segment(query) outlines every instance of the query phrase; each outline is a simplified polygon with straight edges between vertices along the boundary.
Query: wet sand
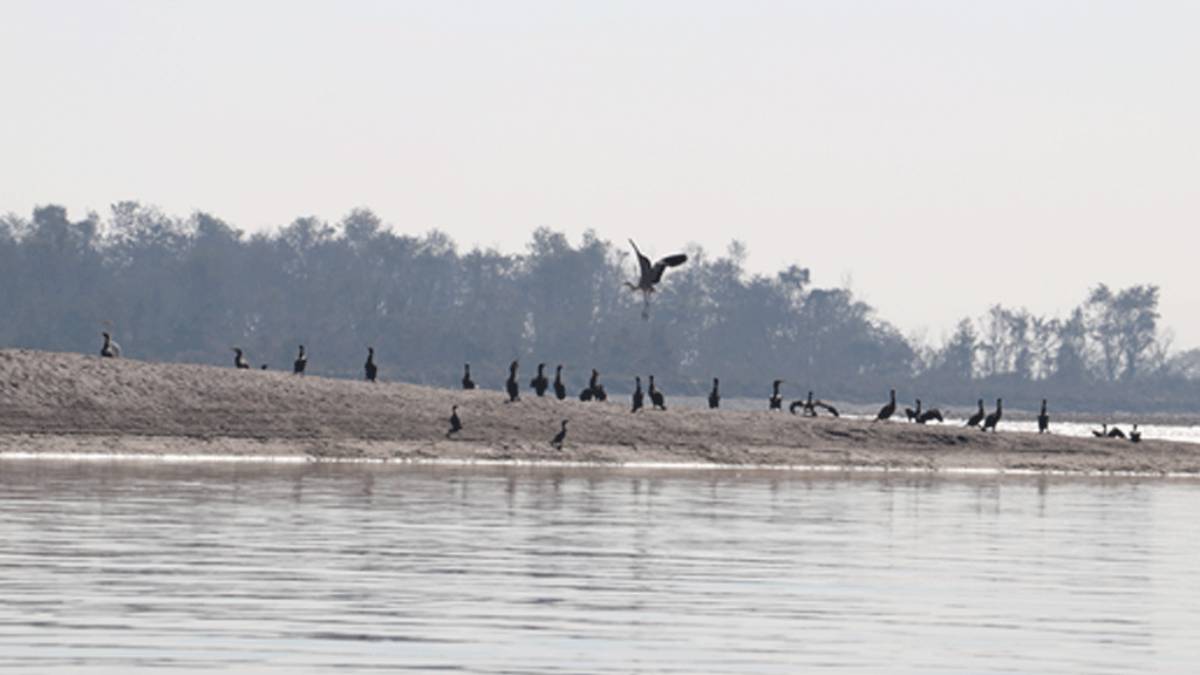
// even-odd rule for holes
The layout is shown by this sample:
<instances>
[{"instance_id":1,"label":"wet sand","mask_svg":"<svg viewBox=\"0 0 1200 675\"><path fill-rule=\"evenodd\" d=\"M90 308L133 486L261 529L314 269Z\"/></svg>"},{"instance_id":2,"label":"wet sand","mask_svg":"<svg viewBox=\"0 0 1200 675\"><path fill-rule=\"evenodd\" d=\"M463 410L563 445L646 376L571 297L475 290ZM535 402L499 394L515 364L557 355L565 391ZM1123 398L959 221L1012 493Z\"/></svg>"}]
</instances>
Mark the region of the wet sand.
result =
<instances>
[{"instance_id":1,"label":"wet sand","mask_svg":"<svg viewBox=\"0 0 1200 675\"><path fill-rule=\"evenodd\" d=\"M1115 439L1073 438L1017 432L984 433L961 427L812 417L783 413L678 409L629 413L625 397L602 404L537 397L526 388L516 404L497 390L460 391L397 383L368 383L264 371L140 361L22 350L0 350L0 454L111 454L421 460L501 461L508 460L614 463L660 463L942 470L953 469L1102 473L1200 474L1200 444L1148 440L1138 444ZM457 403L465 429L452 439L446 438L450 408ZM567 441L561 452L548 445L563 419L570 419Z\"/></svg>"}]
</instances>

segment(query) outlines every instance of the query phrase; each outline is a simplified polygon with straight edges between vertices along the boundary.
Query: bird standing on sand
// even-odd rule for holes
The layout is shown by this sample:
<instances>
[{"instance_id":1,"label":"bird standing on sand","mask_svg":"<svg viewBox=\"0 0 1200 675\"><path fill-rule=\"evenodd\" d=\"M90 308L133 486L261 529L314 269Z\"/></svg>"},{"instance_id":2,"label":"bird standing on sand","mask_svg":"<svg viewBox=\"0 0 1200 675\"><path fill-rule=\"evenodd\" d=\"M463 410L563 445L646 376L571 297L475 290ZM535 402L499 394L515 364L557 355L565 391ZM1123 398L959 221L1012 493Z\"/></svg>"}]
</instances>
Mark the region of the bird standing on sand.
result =
<instances>
[{"instance_id":1,"label":"bird standing on sand","mask_svg":"<svg viewBox=\"0 0 1200 675\"><path fill-rule=\"evenodd\" d=\"M1098 431L1094 430L1091 431L1092 435L1097 438L1103 438L1107 437L1108 430L1107 429L1107 423L1102 423L1102 429Z\"/></svg>"},{"instance_id":2,"label":"bird standing on sand","mask_svg":"<svg viewBox=\"0 0 1200 675\"><path fill-rule=\"evenodd\" d=\"M465 390L472 390L477 387L471 377L470 370L470 364L466 363L464 366L464 374L462 380L462 388Z\"/></svg>"},{"instance_id":3,"label":"bird standing on sand","mask_svg":"<svg viewBox=\"0 0 1200 675\"><path fill-rule=\"evenodd\" d=\"M775 379L772 384L772 394L769 400L769 410L782 410L782 397L780 393L780 387L783 382L781 379Z\"/></svg>"},{"instance_id":4,"label":"bird standing on sand","mask_svg":"<svg viewBox=\"0 0 1200 675\"><path fill-rule=\"evenodd\" d=\"M293 369L293 373L297 375L303 375L305 372L307 364L307 358L304 345L299 345L298 354L297 358L294 360Z\"/></svg>"},{"instance_id":5,"label":"bird standing on sand","mask_svg":"<svg viewBox=\"0 0 1200 675\"><path fill-rule=\"evenodd\" d=\"M594 400L603 402L607 399L607 395L603 385L599 384L598 380L599 374L597 370L593 368L591 374L588 387L582 391L579 397L581 401L590 401Z\"/></svg>"},{"instance_id":6,"label":"bird standing on sand","mask_svg":"<svg viewBox=\"0 0 1200 675\"><path fill-rule=\"evenodd\" d=\"M558 400L563 400L566 398L567 392L565 385L562 381L561 376L563 365L561 364L556 366L556 373L553 385L555 395Z\"/></svg>"},{"instance_id":7,"label":"bird standing on sand","mask_svg":"<svg viewBox=\"0 0 1200 675\"><path fill-rule=\"evenodd\" d=\"M243 349L235 347L231 349L235 352L234 364L237 369L249 369L250 367L244 356Z\"/></svg>"},{"instance_id":8,"label":"bird standing on sand","mask_svg":"<svg viewBox=\"0 0 1200 675\"><path fill-rule=\"evenodd\" d=\"M642 319L649 319L649 312L650 296L655 290L655 285L660 282L666 268L681 265L687 261L687 256L683 254L676 254L664 257L651 265L650 260L640 252L635 243L630 238L629 243L633 246L639 265L639 276L637 284L630 282L625 282L626 286L634 291L642 291L644 298L644 305L642 313Z\"/></svg>"},{"instance_id":9,"label":"bird standing on sand","mask_svg":"<svg viewBox=\"0 0 1200 675\"><path fill-rule=\"evenodd\" d=\"M990 428L995 434L997 425L1001 419L1002 415L1002 399L998 398L996 404L996 411L986 416L982 431L986 431Z\"/></svg>"},{"instance_id":10,"label":"bird standing on sand","mask_svg":"<svg viewBox=\"0 0 1200 675\"><path fill-rule=\"evenodd\" d=\"M115 358L120 357L121 351L119 344L112 340L109 332L102 332L102 337L104 338L104 342L100 351L100 356L108 358Z\"/></svg>"},{"instance_id":11,"label":"bird standing on sand","mask_svg":"<svg viewBox=\"0 0 1200 675\"><path fill-rule=\"evenodd\" d=\"M1109 429L1107 433L1107 437L1112 438L1126 438L1125 434L1122 430L1115 426L1113 428Z\"/></svg>"},{"instance_id":12,"label":"bird standing on sand","mask_svg":"<svg viewBox=\"0 0 1200 675\"><path fill-rule=\"evenodd\" d=\"M568 420L564 419L561 423L561 429L553 438L550 443L554 448L561 450L566 437Z\"/></svg>"},{"instance_id":13,"label":"bird standing on sand","mask_svg":"<svg viewBox=\"0 0 1200 675\"><path fill-rule=\"evenodd\" d=\"M517 378L518 364L518 360L511 361L509 372L509 376L506 382L506 391L509 397L509 403L519 401L519 387Z\"/></svg>"},{"instance_id":14,"label":"bird standing on sand","mask_svg":"<svg viewBox=\"0 0 1200 675\"><path fill-rule=\"evenodd\" d=\"M1040 412L1037 418L1039 433L1048 433L1049 427L1049 416L1047 410L1047 399L1042 399Z\"/></svg>"},{"instance_id":15,"label":"bird standing on sand","mask_svg":"<svg viewBox=\"0 0 1200 675\"><path fill-rule=\"evenodd\" d=\"M377 372L378 370L374 360L374 351L373 347L368 347L368 355L364 365L365 380L371 382L375 382L377 377Z\"/></svg>"},{"instance_id":16,"label":"bird standing on sand","mask_svg":"<svg viewBox=\"0 0 1200 675\"><path fill-rule=\"evenodd\" d=\"M984 407L984 403L983 399L978 399L978 410L967 421L965 426L970 427L978 427L983 421L986 415Z\"/></svg>"},{"instance_id":17,"label":"bird standing on sand","mask_svg":"<svg viewBox=\"0 0 1200 675\"><path fill-rule=\"evenodd\" d=\"M1129 434L1129 440L1134 443L1139 443L1141 439L1141 432L1138 427L1138 424L1135 423L1132 428Z\"/></svg>"},{"instance_id":18,"label":"bird standing on sand","mask_svg":"<svg viewBox=\"0 0 1200 675\"><path fill-rule=\"evenodd\" d=\"M888 420L895 412L896 408L896 393L894 389L890 389L890 402L881 408L874 421Z\"/></svg>"},{"instance_id":19,"label":"bird standing on sand","mask_svg":"<svg viewBox=\"0 0 1200 675\"><path fill-rule=\"evenodd\" d=\"M709 409L718 409L720 401L719 386L719 378L713 378L713 385L708 397Z\"/></svg>"},{"instance_id":20,"label":"bird standing on sand","mask_svg":"<svg viewBox=\"0 0 1200 675\"><path fill-rule=\"evenodd\" d=\"M939 409L933 408L925 411L920 414L915 421L920 424L925 424L931 421L943 422L944 420L943 416Z\"/></svg>"},{"instance_id":21,"label":"bird standing on sand","mask_svg":"<svg viewBox=\"0 0 1200 675\"><path fill-rule=\"evenodd\" d=\"M922 411L922 406L921 401L919 398L915 400L916 406L915 410L906 406L905 411L906 418L911 422L916 421L919 417Z\"/></svg>"},{"instance_id":22,"label":"bird standing on sand","mask_svg":"<svg viewBox=\"0 0 1200 675\"><path fill-rule=\"evenodd\" d=\"M545 363L539 363L537 367L537 375L531 380L530 385L534 390L538 397L543 397L549 386L549 380L544 376Z\"/></svg>"},{"instance_id":23,"label":"bird standing on sand","mask_svg":"<svg viewBox=\"0 0 1200 675\"><path fill-rule=\"evenodd\" d=\"M821 400L818 400L812 403L815 408L822 408L831 414L834 418L840 417L838 410L833 406ZM814 408L813 415L815 416L815 410Z\"/></svg>"},{"instance_id":24,"label":"bird standing on sand","mask_svg":"<svg viewBox=\"0 0 1200 675\"><path fill-rule=\"evenodd\" d=\"M640 376L635 376L635 390L632 395L632 404L631 413L635 413L644 407L644 394L642 389Z\"/></svg>"},{"instance_id":25,"label":"bird standing on sand","mask_svg":"<svg viewBox=\"0 0 1200 675\"><path fill-rule=\"evenodd\" d=\"M666 411L665 398L661 391L656 388L654 375L650 375L649 378L648 391L653 407Z\"/></svg>"},{"instance_id":26,"label":"bird standing on sand","mask_svg":"<svg viewBox=\"0 0 1200 675\"><path fill-rule=\"evenodd\" d=\"M458 405L454 405L452 408L452 413L449 419L450 429L447 431L446 436L448 438L453 434L461 431L463 427L460 419L457 413Z\"/></svg>"}]
</instances>

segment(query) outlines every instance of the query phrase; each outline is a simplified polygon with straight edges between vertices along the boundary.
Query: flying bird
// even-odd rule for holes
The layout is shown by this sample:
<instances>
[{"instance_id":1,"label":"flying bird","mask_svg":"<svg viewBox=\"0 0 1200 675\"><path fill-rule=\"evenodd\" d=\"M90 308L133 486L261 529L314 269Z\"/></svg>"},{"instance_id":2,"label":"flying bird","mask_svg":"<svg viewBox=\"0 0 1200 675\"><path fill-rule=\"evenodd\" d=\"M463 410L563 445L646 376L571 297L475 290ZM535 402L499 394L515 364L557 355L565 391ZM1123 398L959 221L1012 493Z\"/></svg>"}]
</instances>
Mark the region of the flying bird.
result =
<instances>
[{"instance_id":1,"label":"flying bird","mask_svg":"<svg viewBox=\"0 0 1200 675\"><path fill-rule=\"evenodd\" d=\"M687 254L673 254L660 259L652 265L648 257L642 254L631 238L629 241L635 251L639 265L639 277L637 283L625 282L626 286L632 290L643 292L644 304L642 314L643 319L649 319L650 296L655 290L655 285L659 283L667 267L673 267L681 265L687 261Z\"/></svg>"}]
</instances>

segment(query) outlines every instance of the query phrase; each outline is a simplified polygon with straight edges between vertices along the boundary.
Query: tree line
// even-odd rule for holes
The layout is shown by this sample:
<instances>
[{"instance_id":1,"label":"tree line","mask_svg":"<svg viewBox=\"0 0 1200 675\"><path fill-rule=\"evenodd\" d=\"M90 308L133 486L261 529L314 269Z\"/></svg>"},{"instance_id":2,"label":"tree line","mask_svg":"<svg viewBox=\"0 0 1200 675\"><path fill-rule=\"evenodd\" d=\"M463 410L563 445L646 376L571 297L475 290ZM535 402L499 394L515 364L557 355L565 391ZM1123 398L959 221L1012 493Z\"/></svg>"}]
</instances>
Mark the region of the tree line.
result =
<instances>
[{"instance_id":1,"label":"tree line","mask_svg":"<svg viewBox=\"0 0 1200 675\"><path fill-rule=\"evenodd\" d=\"M571 387L580 389L594 366L613 392L631 388L632 375L653 373L671 394L703 395L717 375L725 395L766 396L771 379L785 378L797 398L811 388L822 398L867 402L884 400L889 387L944 405L970 405L977 398L1002 396L1015 407L1033 407L1044 396L1071 410L1188 411L1200 409L1200 350L1172 354L1159 325L1158 288L1150 284L1114 289L1098 283L1066 317L1044 317L996 304L961 322L941 345L905 336L847 289L814 285L809 269L794 265L767 276L745 270L746 249L736 241L720 256L693 246L687 265L670 271L652 303L650 321L640 318L641 298L621 285L635 274L636 263L625 248L586 232L574 246L562 233L539 228L519 255L478 248L463 252L439 230L416 236L391 231L371 210L355 209L336 224L305 216L273 232L247 235L214 215L198 212L181 219L137 202L120 202L107 213L72 221L63 206L40 206L27 218L10 213L0 219L0 346L94 353L101 329L112 332L129 356L151 360L227 364L238 345L254 363L286 368L301 342L309 349L311 373L357 377L368 345L376 347L383 378L453 387L467 361L481 386L500 386L510 359L521 359L524 375L538 362L566 364Z\"/></svg>"}]
</instances>

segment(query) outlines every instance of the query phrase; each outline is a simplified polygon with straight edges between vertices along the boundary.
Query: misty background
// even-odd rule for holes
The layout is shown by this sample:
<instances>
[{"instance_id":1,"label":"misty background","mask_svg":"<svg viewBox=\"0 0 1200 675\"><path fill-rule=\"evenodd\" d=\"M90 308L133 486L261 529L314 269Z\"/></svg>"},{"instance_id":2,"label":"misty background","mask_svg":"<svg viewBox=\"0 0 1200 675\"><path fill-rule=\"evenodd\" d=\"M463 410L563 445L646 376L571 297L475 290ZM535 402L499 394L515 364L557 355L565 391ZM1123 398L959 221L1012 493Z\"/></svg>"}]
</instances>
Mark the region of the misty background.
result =
<instances>
[{"instance_id":1,"label":"misty background","mask_svg":"<svg viewBox=\"0 0 1200 675\"><path fill-rule=\"evenodd\" d=\"M534 229L544 225L578 242L588 230L620 244L629 236L660 255L694 242L718 258L734 238L746 244L745 271L769 277L794 264L813 268L821 286L847 286L904 334L936 345L954 334L957 322L996 303L1065 318L1101 280L1114 289L1156 284L1162 321L1181 350L1200 346L1200 288L1193 275L1200 193L1200 87L1194 86L1200 2L1087 0L806 2L678 0L600 2L323 0L8 0L0 4L0 76L7 102L0 130L0 211L29 215L33 205L60 204L79 216L126 199L155 204L173 214L215 213L250 234L276 231L300 214L337 222L353 207L367 204L404 232L444 231L462 246L522 254Z\"/></svg>"},{"instance_id":2,"label":"misty background","mask_svg":"<svg viewBox=\"0 0 1200 675\"><path fill-rule=\"evenodd\" d=\"M576 394L594 366L612 393L630 390L634 374L655 374L668 395L703 395L718 376L725 396L767 397L772 379L786 378L791 399L813 389L821 399L884 402L889 386L938 406L971 406L976 398L1004 397L1011 408L1032 408L1046 396L1058 411L1192 411L1200 409L1200 349L1173 353L1160 328L1157 286L1109 287L1097 279L1069 312L1053 317L983 301L942 343L925 343L906 337L851 291L821 278L819 271L793 265L764 275L746 270L747 248L734 240L722 252L690 247L688 263L667 272L645 321L641 317L641 297L621 285L636 276L636 263L627 244L586 233L575 241L551 229L537 229L519 254L476 248L464 250L440 230L416 236L396 232L369 209L356 209L335 223L305 216L274 232L248 234L204 211L179 218L134 202L122 202L99 214L72 219L63 206L38 206L28 218L12 214L0 217L0 346L98 353L102 329L112 332L128 358L232 365L231 346L243 347L253 365L289 369L299 343L309 350L309 373L360 378L368 344L376 348L382 379L456 387L468 361L480 386L500 388L510 359L521 359L523 385L539 361L564 364L569 389Z\"/></svg>"}]
</instances>

